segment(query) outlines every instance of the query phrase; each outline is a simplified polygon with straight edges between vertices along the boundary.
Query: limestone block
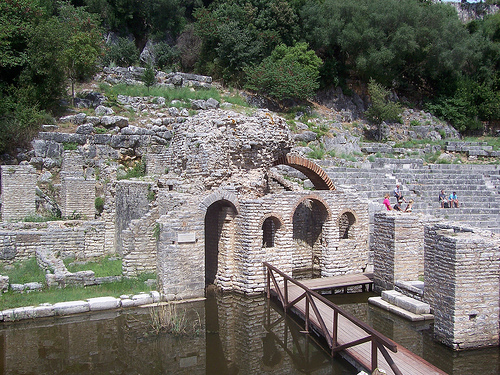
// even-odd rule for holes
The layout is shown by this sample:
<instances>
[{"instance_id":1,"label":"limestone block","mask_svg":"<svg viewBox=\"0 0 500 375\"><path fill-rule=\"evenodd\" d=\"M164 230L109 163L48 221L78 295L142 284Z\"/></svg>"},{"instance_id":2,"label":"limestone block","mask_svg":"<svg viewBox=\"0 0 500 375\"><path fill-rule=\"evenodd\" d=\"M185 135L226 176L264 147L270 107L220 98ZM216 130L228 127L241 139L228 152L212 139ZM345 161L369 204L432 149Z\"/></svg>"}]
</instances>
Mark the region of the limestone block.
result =
<instances>
[{"instance_id":1,"label":"limestone block","mask_svg":"<svg viewBox=\"0 0 500 375\"><path fill-rule=\"evenodd\" d=\"M396 305L402 308L415 314L429 314L430 312L430 305L426 303L417 300L406 296L402 296L397 298L396 299Z\"/></svg>"},{"instance_id":2,"label":"limestone block","mask_svg":"<svg viewBox=\"0 0 500 375\"><path fill-rule=\"evenodd\" d=\"M134 301L135 306L139 306L153 303L153 298L151 295L143 293L137 295L133 295L131 299Z\"/></svg>"},{"instance_id":3,"label":"limestone block","mask_svg":"<svg viewBox=\"0 0 500 375\"><path fill-rule=\"evenodd\" d=\"M115 309L119 308L121 304L119 299L112 297L97 297L95 298L91 298L87 299L87 301L89 305L90 311L95 311L104 310Z\"/></svg>"},{"instance_id":4,"label":"limestone block","mask_svg":"<svg viewBox=\"0 0 500 375\"><path fill-rule=\"evenodd\" d=\"M135 303L135 301L129 298L123 298L125 299L121 299L121 304L122 308L126 308L138 306Z\"/></svg>"},{"instance_id":5,"label":"limestone block","mask_svg":"<svg viewBox=\"0 0 500 375\"><path fill-rule=\"evenodd\" d=\"M28 307L23 307L6 310L3 312L4 316L4 321L14 321L34 318L34 307L32 306L26 306Z\"/></svg>"},{"instance_id":6,"label":"limestone block","mask_svg":"<svg viewBox=\"0 0 500 375\"><path fill-rule=\"evenodd\" d=\"M55 311L52 304L43 304L34 308L34 317L38 318L45 317L50 317L55 315Z\"/></svg>"},{"instance_id":7,"label":"limestone block","mask_svg":"<svg viewBox=\"0 0 500 375\"><path fill-rule=\"evenodd\" d=\"M389 290L385 291L382 291L381 295L382 299L383 300L394 305L396 305L396 299L399 297L403 296L401 293L394 290Z\"/></svg>"},{"instance_id":8,"label":"limestone block","mask_svg":"<svg viewBox=\"0 0 500 375\"><path fill-rule=\"evenodd\" d=\"M68 315L87 312L90 310L88 302L82 301L71 301L67 302L62 302L54 304L54 310L56 315Z\"/></svg>"}]
</instances>

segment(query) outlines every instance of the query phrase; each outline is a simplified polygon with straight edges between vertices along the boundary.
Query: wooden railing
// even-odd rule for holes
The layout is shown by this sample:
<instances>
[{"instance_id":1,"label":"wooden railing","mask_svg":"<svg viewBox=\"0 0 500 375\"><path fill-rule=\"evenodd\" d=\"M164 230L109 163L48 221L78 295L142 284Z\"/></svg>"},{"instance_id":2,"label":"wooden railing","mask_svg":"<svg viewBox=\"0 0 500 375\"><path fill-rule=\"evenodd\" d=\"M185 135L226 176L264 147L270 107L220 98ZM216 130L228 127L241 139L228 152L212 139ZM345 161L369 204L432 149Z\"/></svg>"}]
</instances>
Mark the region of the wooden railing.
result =
<instances>
[{"instance_id":1,"label":"wooden railing","mask_svg":"<svg viewBox=\"0 0 500 375\"><path fill-rule=\"evenodd\" d=\"M397 352L397 345L393 341L376 331L371 327L345 312L339 307L321 295L315 292L296 280L285 274L267 262L264 262L267 272L267 297L270 298L271 288L271 282L272 282L278 298L282 305L285 312L305 298L305 311L304 315L305 325L305 330L309 332L310 319L312 310L317 319L318 328L325 338L331 350L331 355L348 348L368 342L371 342L371 359L370 370L373 371L378 367L378 349L396 375L402 375L390 355L388 351ZM368 336L356 340L339 345L337 338L338 334L339 314L364 331ZM323 318L320 313L316 301L320 301L331 309L333 316L333 322L332 333L330 333ZM303 290L303 294L289 302L288 291L289 282ZM283 278L283 287L280 286L276 278L276 274Z\"/></svg>"}]
</instances>

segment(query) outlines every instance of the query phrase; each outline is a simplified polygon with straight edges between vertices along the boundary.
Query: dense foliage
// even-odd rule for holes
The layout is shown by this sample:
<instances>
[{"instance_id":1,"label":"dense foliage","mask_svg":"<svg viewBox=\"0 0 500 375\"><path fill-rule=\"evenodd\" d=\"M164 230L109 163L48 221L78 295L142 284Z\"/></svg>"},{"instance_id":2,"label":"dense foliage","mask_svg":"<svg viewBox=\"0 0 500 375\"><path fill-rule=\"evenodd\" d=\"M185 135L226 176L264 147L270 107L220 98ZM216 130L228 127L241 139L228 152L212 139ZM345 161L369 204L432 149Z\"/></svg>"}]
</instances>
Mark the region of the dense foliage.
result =
<instances>
[{"instance_id":1,"label":"dense foliage","mask_svg":"<svg viewBox=\"0 0 500 375\"><path fill-rule=\"evenodd\" d=\"M211 75L229 84L253 89L278 100L311 98L318 88L338 86L348 90L353 82L367 93L370 80L416 106L422 105L450 122L463 133L482 129L485 123L500 120L500 14L486 15L483 19L462 24L454 8L447 4L423 0L74 0L4 0L0 4L0 153L29 139L37 126L67 93L68 84L87 79L103 64L126 66L133 64L153 65L164 70L177 69ZM148 58L139 57L145 46Z\"/></svg>"}]
</instances>

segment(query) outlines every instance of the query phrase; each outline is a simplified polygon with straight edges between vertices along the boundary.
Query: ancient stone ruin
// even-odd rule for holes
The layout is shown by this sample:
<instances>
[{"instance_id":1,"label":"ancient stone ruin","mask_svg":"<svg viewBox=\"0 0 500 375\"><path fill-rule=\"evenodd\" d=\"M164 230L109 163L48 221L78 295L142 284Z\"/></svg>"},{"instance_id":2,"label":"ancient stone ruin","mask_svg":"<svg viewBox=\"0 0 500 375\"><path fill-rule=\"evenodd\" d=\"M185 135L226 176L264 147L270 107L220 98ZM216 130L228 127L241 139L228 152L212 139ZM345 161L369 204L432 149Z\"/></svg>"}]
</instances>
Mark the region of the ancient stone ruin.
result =
<instances>
[{"instance_id":1,"label":"ancient stone ruin","mask_svg":"<svg viewBox=\"0 0 500 375\"><path fill-rule=\"evenodd\" d=\"M395 291L427 305L434 315L436 337L450 346L460 349L498 344L500 247L497 235L466 226L445 223L434 210L436 188L446 180L458 188L465 209L443 211L443 215L463 214L471 218L480 213L468 210L469 197L483 196L469 186L479 187L489 205L482 210L491 216L480 223L494 232L498 230L498 193L495 189L500 178L498 166L423 165L421 159L379 159L356 168L338 167L326 161L314 162L305 155L284 119L266 110L255 110L249 114L221 108L215 99L193 103L198 112L195 116L160 99L118 97L119 101L149 115L134 125L97 104L95 117L80 113L62 120L78 126L75 133L61 133L48 127L33 142L33 154L17 165L2 165L1 170L0 262L7 264L34 257L47 274L47 284L63 286L72 284L89 285L102 282L89 273L71 274L61 261L69 257L82 260L97 259L108 254L121 257L124 278L152 272L157 274L159 290L165 300L177 300L203 296L207 285L212 284L222 290L251 294L262 293L265 287L264 261L297 278L331 276L373 270L377 291ZM412 214L382 212L381 196L401 180L406 197L420 200ZM34 214L59 215L67 220L38 223L22 220ZM130 177L135 168L144 168L140 177ZM480 302L472 296L479 287L483 296ZM377 152L372 144L366 153ZM180 82L193 78L185 76Z\"/></svg>"}]
</instances>

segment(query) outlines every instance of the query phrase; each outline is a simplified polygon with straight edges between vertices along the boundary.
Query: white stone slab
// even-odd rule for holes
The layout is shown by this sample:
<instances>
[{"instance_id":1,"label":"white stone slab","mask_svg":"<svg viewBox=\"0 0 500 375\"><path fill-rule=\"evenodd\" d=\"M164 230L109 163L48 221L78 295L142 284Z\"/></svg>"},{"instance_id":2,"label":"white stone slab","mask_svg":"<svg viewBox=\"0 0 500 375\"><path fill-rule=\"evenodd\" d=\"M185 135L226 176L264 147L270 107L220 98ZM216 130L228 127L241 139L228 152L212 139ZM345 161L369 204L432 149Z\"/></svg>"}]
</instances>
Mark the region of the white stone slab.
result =
<instances>
[{"instance_id":1,"label":"white stone slab","mask_svg":"<svg viewBox=\"0 0 500 375\"><path fill-rule=\"evenodd\" d=\"M194 232L188 232L184 233L178 233L177 236L178 236L177 241L179 243L192 243L196 242L196 233Z\"/></svg>"},{"instance_id":2,"label":"white stone slab","mask_svg":"<svg viewBox=\"0 0 500 375\"><path fill-rule=\"evenodd\" d=\"M87 299L88 304L89 302L89 307L91 311L98 311L103 310L116 309L120 307L121 303L119 299L112 297L99 297L95 298L91 298Z\"/></svg>"},{"instance_id":3,"label":"white stone slab","mask_svg":"<svg viewBox=\"0 0 500 375\"><path fill-rule=\"evenodd\" d=\"M71 301L67 302L62 302L54 304L54 310L57 315L68 315L87 312L90 311L89 303L85 301Z\"/></svg>"}]
</instances>

